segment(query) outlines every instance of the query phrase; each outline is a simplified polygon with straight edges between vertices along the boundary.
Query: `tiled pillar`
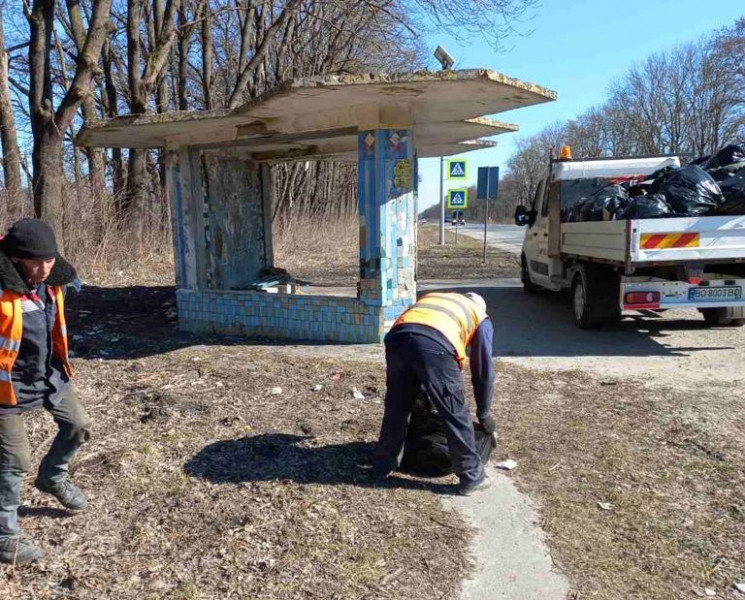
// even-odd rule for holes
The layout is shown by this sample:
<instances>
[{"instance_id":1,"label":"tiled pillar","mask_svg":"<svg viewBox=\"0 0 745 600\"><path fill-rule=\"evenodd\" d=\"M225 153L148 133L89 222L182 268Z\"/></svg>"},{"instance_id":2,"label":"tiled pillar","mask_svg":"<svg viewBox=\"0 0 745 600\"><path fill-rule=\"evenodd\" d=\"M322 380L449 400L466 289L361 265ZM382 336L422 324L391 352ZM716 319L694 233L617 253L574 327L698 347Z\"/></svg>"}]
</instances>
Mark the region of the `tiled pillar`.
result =
<instances>
[{"instance_id":1,"label":"tiled pillar","mask_svg":"<svg viewBox=\"0 0 745 600\"><path fill-rule=\"evenodd\" d=\"M377 129L358 132L358 189L360 220L360 300L367 305L380 308L381 336L403 310L415 301L416 294L414 277L416 260L415 235L415 201L414 192L416 168L414 142L411 131L404 129Z\"/></svg>"}]
</instances>

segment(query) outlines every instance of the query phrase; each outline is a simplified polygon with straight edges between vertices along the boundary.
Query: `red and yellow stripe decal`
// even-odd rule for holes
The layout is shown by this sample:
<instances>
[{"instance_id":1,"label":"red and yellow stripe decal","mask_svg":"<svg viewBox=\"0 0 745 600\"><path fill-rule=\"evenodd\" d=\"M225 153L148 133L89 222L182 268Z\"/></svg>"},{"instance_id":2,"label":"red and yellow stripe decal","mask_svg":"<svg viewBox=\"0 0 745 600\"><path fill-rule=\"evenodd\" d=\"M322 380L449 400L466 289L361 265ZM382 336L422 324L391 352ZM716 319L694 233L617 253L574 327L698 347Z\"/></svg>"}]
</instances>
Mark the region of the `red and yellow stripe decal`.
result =
<instances>
[{"instance_id":1,"label":"red and yellow stripe decal","mask_svg":"<svg viewBox=\"0 0 745 600\"><path fill-rule=\"evenodd\" d=\"M649 250L657 249L678 248L691 248L700 246L700 233L662 233L658 234L642 234L641 239L641 248Z\"/></svg>"}]
</instances>

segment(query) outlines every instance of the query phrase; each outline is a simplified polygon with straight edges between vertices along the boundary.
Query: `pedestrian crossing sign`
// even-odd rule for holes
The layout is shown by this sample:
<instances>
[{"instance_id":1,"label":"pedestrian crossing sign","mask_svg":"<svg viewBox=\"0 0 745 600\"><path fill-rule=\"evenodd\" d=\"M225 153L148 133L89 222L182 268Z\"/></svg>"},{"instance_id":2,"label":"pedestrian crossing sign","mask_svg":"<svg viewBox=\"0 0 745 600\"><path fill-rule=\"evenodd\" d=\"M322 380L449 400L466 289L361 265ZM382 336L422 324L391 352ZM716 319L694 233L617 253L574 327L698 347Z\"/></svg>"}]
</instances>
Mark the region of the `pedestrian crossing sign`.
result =
<instances>
[{"instance_id":1,"label":"pedestrian crossing sign","mask_svg":"<svg viewBox=\"0 0 745 600\"><path fill-rule=\"evenodd\" d=\"M453 159L448 161L448 179L458 179L462 180L466 179L466 175L467 163L465 159Z\"/></svg>"},{"instance_id":2,"label":"pedestrian crossing sign","mask_svg":"<svg viewBox=\"0 0 745 600\"><path fill-rule=\"evenodd\" d=\"M467 208L467 189L448 189L448 209L463 209Z\"/></svg>"}]
</instances>

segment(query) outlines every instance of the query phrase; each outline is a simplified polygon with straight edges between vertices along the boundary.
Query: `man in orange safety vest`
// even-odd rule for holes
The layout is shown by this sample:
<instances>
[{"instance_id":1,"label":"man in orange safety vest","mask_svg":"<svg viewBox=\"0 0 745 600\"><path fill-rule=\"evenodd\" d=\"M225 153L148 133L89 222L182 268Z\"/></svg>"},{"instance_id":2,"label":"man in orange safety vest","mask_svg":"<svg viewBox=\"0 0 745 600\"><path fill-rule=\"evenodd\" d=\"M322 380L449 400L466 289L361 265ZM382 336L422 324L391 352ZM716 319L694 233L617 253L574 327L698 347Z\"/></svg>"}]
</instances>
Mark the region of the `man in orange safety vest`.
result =
<instances>
[{"instance_id":1,"label":"man in orange safety vest","mask_svg":"<svg viewBox=\"0 0 745 600\"><path fill-rule=\"evenodd\" d=\"M380 435L373 462L373 476L385 477L399 466L403 452L412 405L419 389L425 391L445 423L449 451L455 472L459 476L458 494L468 495L491 484L475 445L474 430L466 398L462 372L470 349L470 367L479 423L487 433L494 433L497 425L490 413L493 393L494 373L492 358L493 326L487 314L485 300L476 293L428 293L398 318L385 338L387 373L387 386L384 415Z\"/></svg>"}]
</instances>

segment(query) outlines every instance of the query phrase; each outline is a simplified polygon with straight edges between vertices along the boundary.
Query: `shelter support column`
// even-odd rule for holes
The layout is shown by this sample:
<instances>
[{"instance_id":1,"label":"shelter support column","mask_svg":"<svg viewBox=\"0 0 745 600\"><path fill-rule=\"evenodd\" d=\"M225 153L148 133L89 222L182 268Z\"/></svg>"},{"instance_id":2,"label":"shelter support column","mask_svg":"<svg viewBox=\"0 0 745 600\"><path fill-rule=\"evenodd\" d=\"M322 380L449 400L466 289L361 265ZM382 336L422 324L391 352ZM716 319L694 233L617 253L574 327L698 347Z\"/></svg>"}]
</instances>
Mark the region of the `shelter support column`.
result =
<instances>
[{"instance_id":1,"label":"shelter support column","mask_svg":"<svg viewBox=\"0 0 745 600\"><path fill-rule=\"evenodd\" d=\"M360 269L359 300L366 305L379 308L381 338L400 314L416 300L415 273L416 258L415 235L415 152L413 135L410 129L381 129L361 130L358 135L358 189L360 228Z\"/></svg>"},{"instance_id":2,"label":"shelter support column","mask_svg":"<svg viewBox=\"0 0 745 600\"><path fill-rule=\"evenodd\" d=\"M194 187L200 183L194 180L194 171L188 148L169 148L166 154L166 184L171 212L174 254L175 280L178 288L191 289L198 287L198 253L199 249L194 202Z\"/></svg>"}]
</instances>

